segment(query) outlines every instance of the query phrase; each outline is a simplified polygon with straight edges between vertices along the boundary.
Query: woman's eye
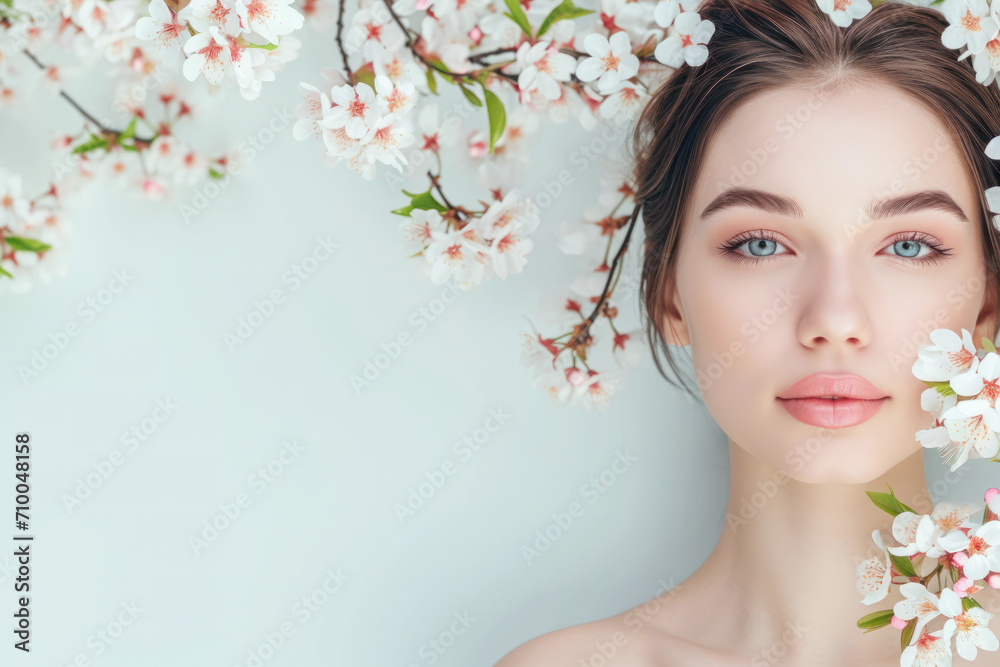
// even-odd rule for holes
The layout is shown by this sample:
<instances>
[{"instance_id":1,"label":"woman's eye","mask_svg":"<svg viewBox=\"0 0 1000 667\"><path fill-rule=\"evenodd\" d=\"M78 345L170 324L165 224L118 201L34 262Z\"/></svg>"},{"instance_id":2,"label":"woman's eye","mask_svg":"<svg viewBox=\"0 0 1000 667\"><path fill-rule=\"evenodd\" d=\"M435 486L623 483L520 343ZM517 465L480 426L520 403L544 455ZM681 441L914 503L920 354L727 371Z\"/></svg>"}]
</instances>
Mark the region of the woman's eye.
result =
<instances>
[{"instance_id":1,"label":"woman's eye","mask_svg":"<svg viewBox=\"0 0 1000 667\"><path fill-rule=\"evenodd\" d=\"M723 254L738 262L758 263L787 254L778 250L787 249L771 233L764 230L744 233L719 247ZM918 232L910 232L906 236L898 237L883 250L886 254L919 264L940 262L950 255L952 249L943 247L934 237Z\"/></svg>"},{"instance_id":2,"label":"woman's eye","mask_svg":"<svg viewBox=\"0 0 1000 667\"><path fill-rule=\"evenodd\" d=\"M926 244L917 241L912 239L906 239L897 241L888 246L886 250L893 250L890 254L894 254L901 257L909 259L919 259L933 252L932 248ZM920 255L921 246L927 251Z\"/></svg>"},{"instance_id":3,"label":"woman's eye","mask_svg":"<svg viewBox=\"0 0 1000 667\"><path fill-rule=\"evenodd\" d=\"M751 255L759 257L771 256L777 253L777 248L783 246L773 239L760 238L745 242L748 251Z\"/></svg>"},{"instance_id":4,"label":"woman's eye","mask_svg":"<svg viewBox=\"0 0 1000 667\"><path fill-rule=\"evenodd\" d=\"M776 257L786 253L779 252L779 248L787 249L779 242L768 234L757 232L744 234L722 245L719 249L727 256L738 262L747 262L754 263Z\"/></svg>"}]
</instances>

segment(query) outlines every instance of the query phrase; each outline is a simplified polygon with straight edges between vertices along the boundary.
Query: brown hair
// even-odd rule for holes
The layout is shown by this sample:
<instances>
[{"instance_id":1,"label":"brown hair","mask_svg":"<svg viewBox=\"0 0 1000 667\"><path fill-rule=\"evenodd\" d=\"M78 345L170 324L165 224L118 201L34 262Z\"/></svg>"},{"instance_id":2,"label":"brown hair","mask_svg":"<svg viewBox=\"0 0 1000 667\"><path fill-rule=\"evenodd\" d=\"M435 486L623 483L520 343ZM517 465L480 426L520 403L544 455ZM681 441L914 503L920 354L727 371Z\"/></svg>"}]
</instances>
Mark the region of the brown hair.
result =
<instances>
[{"instance_id":1,"label":"brown hair","mask_svg":"<svg viewBox=\"0 0 1000 667\"><path fill-rule=\"evenodd\" d=\"M981 191L998 184L1000 168L984 155L985 145L1000 132L1000 92L996 85L985 86L977 81L970 57L958 62L959 53L942 45L941 36L948 23L939 10L888 1L845 28L839 27L811 0L704 0L697 13L715 25L706 63L693 67L682 63L654 92L639 117L627 149L632 156L637 215L641 208L646 239L640 285L645 314L644 326L658 371L669 382L693 395L660 328L674 284L675 257L685 210L711 136L749 95L784 86L814 87L818 93L834 90L854 80L886 82L917 98L938 114L965 156L972 178ZM981 193L981 224L986 256L988 298L1000 309L1000 235L993 229L985 195ZM667 377L659 355L663 354L683 387ZM878 109L871 109L872 119L888 117Z\"/></svg>"}]
</instances>

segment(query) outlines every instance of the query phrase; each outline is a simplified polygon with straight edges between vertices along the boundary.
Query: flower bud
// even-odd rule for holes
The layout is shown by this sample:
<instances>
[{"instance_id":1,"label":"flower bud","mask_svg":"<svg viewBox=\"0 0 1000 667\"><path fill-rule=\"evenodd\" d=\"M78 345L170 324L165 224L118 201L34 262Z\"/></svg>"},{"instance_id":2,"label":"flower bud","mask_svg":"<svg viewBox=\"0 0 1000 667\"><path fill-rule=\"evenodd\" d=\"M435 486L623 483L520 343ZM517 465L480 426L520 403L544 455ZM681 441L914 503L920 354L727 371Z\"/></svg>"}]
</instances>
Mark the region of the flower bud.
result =
<instances>
[{"instance_id":1,"label":"flower bud","mask_svg":"<svg viewBox=\"0 0 1000 667\"><path fill-rule=\"evenodd\" d=\"M575 386L581 385L586 379L586 375L577 367L567 368L565 372L566 378L569 383Z\"/></svg>"},{"instance_id":2,"label":"flower bud","mask_svg":"<svg viewBox=\"0 0 1000 667\"><path fill-rule=\"evenodd\" d=\"M891 622L892 627L898 630L903 630L909 622L900 618L894 614L892 617Z\"/></svg>"}]
</instances>

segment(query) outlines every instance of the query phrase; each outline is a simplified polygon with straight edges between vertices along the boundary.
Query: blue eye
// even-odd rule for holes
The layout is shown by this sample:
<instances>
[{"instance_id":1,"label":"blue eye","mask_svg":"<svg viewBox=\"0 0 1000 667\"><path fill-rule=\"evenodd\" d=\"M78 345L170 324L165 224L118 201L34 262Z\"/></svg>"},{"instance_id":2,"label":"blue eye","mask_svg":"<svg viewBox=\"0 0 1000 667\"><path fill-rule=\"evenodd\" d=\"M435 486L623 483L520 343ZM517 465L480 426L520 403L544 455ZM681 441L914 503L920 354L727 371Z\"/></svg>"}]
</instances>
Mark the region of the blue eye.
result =
<instances>
[{"instance_id":1,"label":"blue eye","mask_svg":"<svg viewBox=\"0 0 1000 667\"><path fill-rule=\"evenodd\" d=\"M923 245L928 248L929 253L931 249L930 247L912 240L907 239L894 242L888 247L895 249L895 254L902 257L911 258L917 258L921 250L920 246Z\"/></svg>"},{"instance_id":2,"label":"blue eye","mask_svg":"<svg viewBox=\"0 0 1000 667\"><path fill-rule=\"evenodd\" d=\"M772 233L763 229L743 233L717 248L734 261L755 264L775 258L787 253L777 253L777 248L785 248ZM945 248L933 237L920 232L907 232L896 236L885 250L893 250L889 255L911 261L916 264L940 262L951 252L952 248ZM744 246L748 247L746 252L739 249ZM921 247L928 250L921 254Z\"/></svg>"},{"instance_id":3,"label":"blue eye","mask_svg":"<svg viewBox=\"0 0 1000 667\"><path fill-rule=\"evenodd\" d=\"M784 248L771 233L764 230L758 230L754 232L746 232L736 237L719 248L726 255L738 262L744 262L757 263L784 254L776 252L778 247ZM747 246L749 254L737 250L743 246Z\"/></svg>"},{"instance_id":4,"label":"blue eye","mask_svg":"<svg viewBox=\"0 0 1000 667\"><path fill-rule=\"evenodd\" d=\"M745 242L748 246L750 253L755 256L772 256L776 251L778 244L775 240L760 238L749 242Z\"/></svg>"}]
</instances>

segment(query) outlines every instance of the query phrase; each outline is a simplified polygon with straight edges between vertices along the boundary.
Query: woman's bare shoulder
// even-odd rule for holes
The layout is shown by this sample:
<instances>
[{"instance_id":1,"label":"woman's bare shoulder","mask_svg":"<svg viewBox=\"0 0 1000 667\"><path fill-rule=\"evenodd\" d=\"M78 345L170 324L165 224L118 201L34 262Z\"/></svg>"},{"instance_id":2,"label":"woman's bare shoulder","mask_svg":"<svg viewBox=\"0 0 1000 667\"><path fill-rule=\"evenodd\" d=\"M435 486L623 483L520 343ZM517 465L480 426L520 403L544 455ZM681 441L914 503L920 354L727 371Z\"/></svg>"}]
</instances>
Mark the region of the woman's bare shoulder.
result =
<instances>
[{"instance_id":1,"label":"woman's bare shoulder","mask_svg":"<svg viewBox=\"0 0 1000 667\"><path fill-rule=\"evenodd\" d=\"M543 634L519 646L504 656L494 667L577 667L581 665L596 665L613 664L617 667L654 667L645 657L649 640L641 634L634 634L624 631L617 617L606 619L573 626Z\"/></svg>"},{"instance_id":2,"label":"woman's bare shoulder","mask_svg":"<svg viewBox=\"0 0 1000 667\"><path fill-rule=\"evenodd\" d=\"M614 665L618 667L719 667L735 663L721 659L718 654L683 638L683 628L674 626L672 614L667 614L661 604L666 596L661 596L634 608L608 618L547 633L526 642L503 657L494 667L579 667L583 665Z\"/></svg>"}]
</instances>

